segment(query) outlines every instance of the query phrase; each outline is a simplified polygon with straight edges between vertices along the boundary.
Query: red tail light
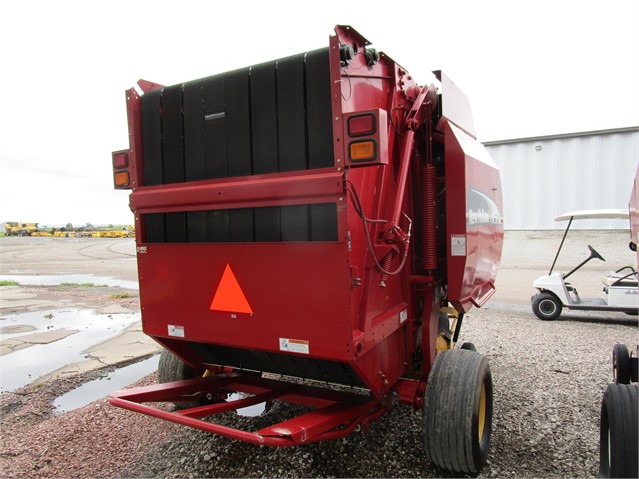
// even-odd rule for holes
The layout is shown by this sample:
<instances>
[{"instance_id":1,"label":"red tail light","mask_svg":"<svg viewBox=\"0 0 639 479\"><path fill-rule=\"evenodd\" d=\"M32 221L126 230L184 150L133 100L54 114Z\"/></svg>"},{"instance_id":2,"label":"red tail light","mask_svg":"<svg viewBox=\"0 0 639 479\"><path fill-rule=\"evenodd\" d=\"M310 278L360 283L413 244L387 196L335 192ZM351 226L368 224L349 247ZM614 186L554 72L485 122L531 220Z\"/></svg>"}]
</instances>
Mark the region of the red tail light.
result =
<instances>
[{"instance_id":1,"label":"red tail light","mask_svg":"<svg viewBox=\"0 0 639 479\"><path fill-rule=\"evenodd\" d=\"M384 164L388 164L388 129L387 114L385 110L379 109L360 111L349 113L345 115L345 136L347 144L346 164L352 167Z\"/></svg>"},{"instance_id":2,"label":"red tail light","mask_svg":"<svg viewBox=\"0 0 639 479\"><path fill-rule=\"evenodd\" d=\"M129 162L129 153L127 149L123 151L117 151L112 153L112 163L113 169L114 189L133 189L131 170L132 165Z\"/></svg>"}]
</instances>

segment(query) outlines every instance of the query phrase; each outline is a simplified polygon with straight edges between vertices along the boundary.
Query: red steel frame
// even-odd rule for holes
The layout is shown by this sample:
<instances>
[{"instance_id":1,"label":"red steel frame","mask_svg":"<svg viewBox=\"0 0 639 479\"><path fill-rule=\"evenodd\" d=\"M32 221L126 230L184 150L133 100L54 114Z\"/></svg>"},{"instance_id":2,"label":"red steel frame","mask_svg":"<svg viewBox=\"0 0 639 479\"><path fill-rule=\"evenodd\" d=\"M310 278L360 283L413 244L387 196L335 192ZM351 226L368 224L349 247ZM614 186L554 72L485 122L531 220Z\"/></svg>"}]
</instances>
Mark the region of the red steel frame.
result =
<instances>
[{"instance_id":1,"label":"red steel frame","mask_svg":"<svg viewBox=\"0 0 639 479\"><path fill-rule=\"evenodd\" d=\"M503 235L500 175L475 137L467 100L449 79L439 73L443 101L442 116L438 126L430 121L438 102L435 87L418 87L408 73L383 53L373 65L362 54L370 43L350 27L336 27L336 35L329 37L334 163L330 168L146 187L142 185L140 97L133 88L127 92L130 144L131 208L135 214L143 330L196 369L216 369L223 365L207 364L189 344L199 342L280 354L278 337L306 341L308 352L286 352L291 358L306 357L347 363L365 384L368 395L332 391L234 373L119 392L111 396L111 404L236 439L263 445L285 446L341 437L379 417L388 409L392 392L398 393L400 402L420 409L428 375L435 353L441 307L450 302L460 314L482 305L493 294ZM141 214L303 204L336 203L339 241L305 243L147 244ZM388 165L347 166L348 135L342 118L351 113L377 109L388 112ZM237 431L198 418L273 399L302 404L316 409L284 423L254 432ZM251 303L252 315L210 310L209 306L225 265L231 265ZM249 398L168 412L140 403L183 400L191 395L216 396L221 391L238 391L254 395ZM432 177L436 165L431 145L437 141L445 151L445 176ZM357 53L346 69L340 65L340 46L350 45ZM472 192L482 198L490 211L470 211L467 199ZM430 191L445 181L445 216ZM177 324L184 329L184 338L171 337L166 328ZM158 84L139 82L143 92L162 87ZM422 223L422 232L410 231L413 220ZM445 224L444 242L435 229ZM374 220L363 224L361 216Z\"/></svg>"}]
</instances>

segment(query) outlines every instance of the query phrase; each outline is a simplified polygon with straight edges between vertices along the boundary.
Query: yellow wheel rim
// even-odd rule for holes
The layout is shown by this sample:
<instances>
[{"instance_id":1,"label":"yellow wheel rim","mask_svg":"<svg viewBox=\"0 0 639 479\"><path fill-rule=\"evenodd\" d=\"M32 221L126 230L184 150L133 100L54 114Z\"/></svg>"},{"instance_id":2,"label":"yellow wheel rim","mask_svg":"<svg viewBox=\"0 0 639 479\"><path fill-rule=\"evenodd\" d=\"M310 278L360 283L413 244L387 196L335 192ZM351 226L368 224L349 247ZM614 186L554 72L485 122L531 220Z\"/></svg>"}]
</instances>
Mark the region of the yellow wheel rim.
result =
<instances>
[{"instance_id":1,"label":"yellow wheel rim","mask_svg":"<svg viewBox=\"0 0 639 479\"><path fill-rule=\"evenodd\" d=\"M485 384L482 384L482 387L480 396L478 418L478 430L479 442L481 443L483 438L486 418L486 391Z\"/></svg>"}]
</instances>

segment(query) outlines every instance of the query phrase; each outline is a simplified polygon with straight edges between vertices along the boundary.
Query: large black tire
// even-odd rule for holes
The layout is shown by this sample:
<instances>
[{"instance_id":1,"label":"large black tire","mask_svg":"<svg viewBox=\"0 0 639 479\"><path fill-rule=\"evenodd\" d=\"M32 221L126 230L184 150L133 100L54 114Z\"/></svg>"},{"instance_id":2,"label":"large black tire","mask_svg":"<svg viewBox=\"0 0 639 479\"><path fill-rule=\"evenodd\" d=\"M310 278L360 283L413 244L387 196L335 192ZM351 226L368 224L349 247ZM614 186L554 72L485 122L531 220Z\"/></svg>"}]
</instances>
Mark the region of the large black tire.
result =
<instances>
[{"instance_id":1,"label":"large black tire","mask_svg":"<svg viewBox=\"0 0 639 479\"><path fill-rule=\"evenodd\" d=\"M466 350L477 351L476 346L471 342L465 342L461 344L460 349Z\"/></svg>"},{"instance_id":2,"label":"large black tire","mask_svg":"<svg viewBox=\"0 0 639 479\"><path fill-rule=\"evenodd\" d=\"M493 386L488 359L477 352L463 349L454 349L441 352L437 355L430 372L424 399L423 422L426 459L436 465L456 473L478 473L486 461L492 428Z\"/></svg>"},{"instance_id":3,"label":"large black tire","mask_svg":"<svg viewBox=\"0 0 639 479\"><path fill-rule=\"evenodd\" d=\"M204 371L199 372L189 366L168 350L164 349L161 353L158 365L158 382L165 383L195 378L202 375ZM184 401L182 402L174 402L175 406L181 409L195 407L203 403L200 401Z\"/></svg>"},{"instance_id":4,"label":"large black tire","mask_svg":"<svg viewBox=\"0 0 639 479\"><path fill-rule=\"evenodd\" d=\"M532 302L532 309L534 313L539 319L546 320L555 320L561 313L562 307L562 303L554 294L547 292L541 292L533 297Z\"/></svg>"},{"instance_id":5,"label":"large black tire","mask_svg":"<svg viewBox=\"0 0 639 479\"><path fill-rule=\"evenodd\" d=\"M638 478L638 449L639 445L638 432L639 386L635 384L609 384L604 394L601 407L600 438L600 465L599 476L603 478Z\"/></svg>"},{"instance_id":6,"label":"large black tire","mask_svg":"<svg viewBox=\"0 0 639 479\"><path fill-rule=\"evenodd\" d=\"M631 363L629 351L625 344L617 343L613 348L613 381L617 384L629 384L631 377Z\"/></svg>"}]
</instances>

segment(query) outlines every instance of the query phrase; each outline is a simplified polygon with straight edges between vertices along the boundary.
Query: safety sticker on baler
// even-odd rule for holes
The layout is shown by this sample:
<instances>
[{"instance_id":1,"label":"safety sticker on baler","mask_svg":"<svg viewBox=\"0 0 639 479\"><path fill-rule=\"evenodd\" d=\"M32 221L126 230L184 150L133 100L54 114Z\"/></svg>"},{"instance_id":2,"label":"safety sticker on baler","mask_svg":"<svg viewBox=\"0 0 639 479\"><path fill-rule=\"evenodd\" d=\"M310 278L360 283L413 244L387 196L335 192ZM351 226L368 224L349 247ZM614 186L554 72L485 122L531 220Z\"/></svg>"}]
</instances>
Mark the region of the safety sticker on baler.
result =
<instances>
[{"instance_id":1,"label":"safety sticker on baler","mask_svg":"<svg viewBox=\"0 0 639 479\"><path fill-rule=\"evenodd\" d=\"M184 326L172 325L168 325L168 335L170 336L184 338L185 336Z\"/></svg>"},{"instance_id":2,"label":"safety sticker on baler","mask_svg":"<svg viewBox=\"0 0 639 479\"><path fill-rule=\"evenodd\" d=\"M467 252L466 247L466 235L458 234L451 234L451 256L466 256Z\"/></svg>"},{"instance_id":3,"label":"safety sticker on baler","mask_svg":"<svg viewBox=\"0 0 639 479\"><path fill-rule=\"evenodd\" d=\"M279 343L281 351L291 352L305 354L309 354L309 341L293 339L285 338L279 338Z\"/></svg>"}]
</instances>

